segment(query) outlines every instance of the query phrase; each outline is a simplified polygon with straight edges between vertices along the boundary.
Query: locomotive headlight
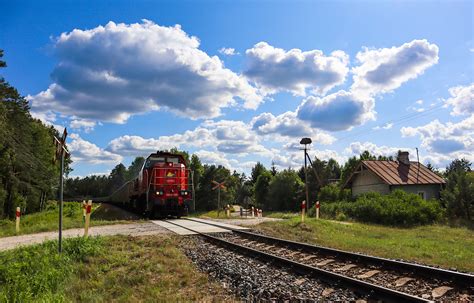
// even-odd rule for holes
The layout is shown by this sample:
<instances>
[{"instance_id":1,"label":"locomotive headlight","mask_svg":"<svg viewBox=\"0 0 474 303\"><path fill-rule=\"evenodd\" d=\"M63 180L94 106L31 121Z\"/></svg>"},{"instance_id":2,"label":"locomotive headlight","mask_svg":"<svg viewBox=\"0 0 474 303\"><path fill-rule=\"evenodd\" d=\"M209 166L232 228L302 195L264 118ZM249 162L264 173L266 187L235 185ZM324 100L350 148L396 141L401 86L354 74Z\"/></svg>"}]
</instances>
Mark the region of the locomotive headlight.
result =
<instances>
[{"instance_id":1,"label":"locomotive headlight","mask_svg":"<svg viewBox=\"0 0 474 303\"><path fill-rule=\"evenodd\" d=\"M163 195L163 191L156 191L156 195L161 196L159 195Z\"/></svg>"},{"instance_id":2,"label":"locomotive headlight","mask_svg":"<svg viewBox=\"0 0 474 303\"><path fill-rule=\"evenodd\" d=\"M188 195L188 191L184 190L183 190L179 193L182 193L180 194L184 196Z\"/></svg>"}]
</instances>

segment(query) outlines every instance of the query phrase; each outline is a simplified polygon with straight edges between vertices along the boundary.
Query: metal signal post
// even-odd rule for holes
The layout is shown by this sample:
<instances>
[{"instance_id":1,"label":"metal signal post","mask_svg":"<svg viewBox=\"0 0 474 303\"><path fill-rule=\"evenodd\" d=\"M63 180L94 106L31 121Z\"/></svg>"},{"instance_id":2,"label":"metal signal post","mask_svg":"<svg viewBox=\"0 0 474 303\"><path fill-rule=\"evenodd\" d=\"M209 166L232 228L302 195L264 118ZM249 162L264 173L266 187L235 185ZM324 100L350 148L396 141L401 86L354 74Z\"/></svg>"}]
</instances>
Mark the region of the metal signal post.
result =
<instances>
[{"instance_id":1,"label":"metal signal post","mask_svg":"<svg viewBox=\"0 0 474 303\"><path fill-rule=\"evenodd\" d=\"M317 172L315 167L314 167L310 157L307 152L308 148L307 145L311 144L312 142L311 138L302 138L300 142L300 144L304 145L304 155L305 161L304 159L305 180L306 201L306 205L307 209L310 209L311 205L310 206L309 192L308 185L307 166L307 162L308 160L310 164L313 169L313 171L318 182L319 182L320 186L322 186L322 183L320 178Z\"/></svg>"},{"instance_id":2,"label":"metal signal post","mask_svg":"<svg viewBox=\"0 0 474 303\"><path fill-rule=\"evenodd\" d=\"M64 181L63 183L64 167L64 160L65 154L69 154L69 153L65 146L66 136L67 138L67 131L65 127L62 137L59 139L54 136L56 148L55 163L60 156L60 168L59 191L59 229L58 248L58 252L61 253L62 251L62 241L63 209L63 187Z\"/></svg>"},{"instance_id":3,"label":"metal signal post","mask_svg":"<svg viewBox=\"0 0 474 303\"><path fill-rule=\"evenodd\" d=\"M312 140L309 138L303 138L302 140L301 138L300 144L304 145L304 163L305 183L305 188L306 198L307 204L304 206L310 208L310 204L308 186L307 166L307 157L309 157L307 154L307 145L312 143Z\"/></svg>"}]
</instances>

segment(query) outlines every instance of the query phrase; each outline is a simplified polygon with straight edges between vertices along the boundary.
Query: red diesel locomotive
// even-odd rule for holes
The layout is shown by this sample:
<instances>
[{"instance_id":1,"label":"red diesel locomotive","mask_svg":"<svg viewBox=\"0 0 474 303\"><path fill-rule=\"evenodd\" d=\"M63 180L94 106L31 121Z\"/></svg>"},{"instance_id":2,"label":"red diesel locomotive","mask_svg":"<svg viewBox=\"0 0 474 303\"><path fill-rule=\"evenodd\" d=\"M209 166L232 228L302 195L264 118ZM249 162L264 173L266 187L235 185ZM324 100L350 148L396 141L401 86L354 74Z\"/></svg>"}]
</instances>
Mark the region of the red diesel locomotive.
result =
<instances>
[{"instance_id":1,"label":"red diesel locomotive","mask_svg":"<svg viewBox=\"0 0 474 303\"><path fill-rule=\"evenodd\" d=\"M127 182L116 191L108 198L109 202L124 207L129 208L138 213L144 214L150 217L161 217L172 216L181 217L185 212L185 208L192 199L191 190L191 180L190 171L186 166L185 160L182 155L158 151L157 153L153 153L147 157L137 177Z\"/></svg>"}]
</instances>

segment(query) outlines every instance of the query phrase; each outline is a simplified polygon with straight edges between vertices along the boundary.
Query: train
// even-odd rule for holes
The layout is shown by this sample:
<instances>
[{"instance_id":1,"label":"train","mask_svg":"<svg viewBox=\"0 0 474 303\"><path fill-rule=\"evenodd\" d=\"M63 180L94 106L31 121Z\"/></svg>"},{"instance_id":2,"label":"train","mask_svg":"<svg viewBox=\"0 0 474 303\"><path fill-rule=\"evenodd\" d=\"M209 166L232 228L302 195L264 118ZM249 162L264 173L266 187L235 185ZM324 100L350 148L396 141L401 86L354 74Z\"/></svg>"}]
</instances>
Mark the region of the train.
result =
<instances>
[{"instance_id":1,"label":"train","mask_svg":"<svg viewBox=\"0 0 474 303\"><path fill-rule=\"evenodd\" d=\"M186 166L186 162L183 155L161 151L149 155L145 161L137 176L124 184L118 189L106 198L106 202L128 209L151 218L163 218L169 216L174 216L178 218L186 214L188 207L192 201L192 174L190 169Z\"/></svg>"}]
</instances>

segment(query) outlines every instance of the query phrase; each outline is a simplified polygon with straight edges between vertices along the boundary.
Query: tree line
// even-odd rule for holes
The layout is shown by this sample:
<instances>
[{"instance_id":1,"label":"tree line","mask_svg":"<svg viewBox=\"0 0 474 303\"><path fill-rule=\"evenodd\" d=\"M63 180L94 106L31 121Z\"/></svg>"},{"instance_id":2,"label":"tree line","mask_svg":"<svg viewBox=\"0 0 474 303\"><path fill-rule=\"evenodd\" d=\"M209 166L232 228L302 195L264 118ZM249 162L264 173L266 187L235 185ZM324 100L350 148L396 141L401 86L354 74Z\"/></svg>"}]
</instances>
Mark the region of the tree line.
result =
<instances>
[{"instance_id":1,"label":"tree line","mask_svg":"<svg viewBox=\"0 0 474 303\"><path fill-rule=\"evenodd\" d=\"M225 182L226 189L221 194L222 207L226 204L237 204L247 206L254 206L265 210L284 211L291 211L298 210L301 202L305 197L305 190L304 181L305 175L304 166L298 169L288 168L279 171L273 163L269 169L259 162L252 168L249 177L244 173L237 172L220 165L203 164L198 155L172 148L170 152L183 154L188 166L194 173L194 182L197 210L212 210L218 207L217 195L216 191L212 189L214 185L211 181ZM69 198L100 197L108 196L129 180L135 178L144 162L144 157L137 157L128 168L121 163L115 166L109 175L93 175L82 178L78 177L67 179L65 183L65 197ZM375 157L366 151L358 157L350 158L342 167L335 159L323 160L315 158L312 166L307 167L310 200L314 202L319 197L321 189L329 184L342 183L347 177L360 160L371 159L390 159L386 157ZM342 191L347 195L347 191Z\"/></svg>"},{"instance_id":2,"label":"tree line","mask_svg":"<svg viewBox=\"0 0 474 303\"><path fill-rule=\"evenodd\" d=\"M23 212L31 213L42 210L47 200L55 197L59 175L59 166L53 162L55 147L53 141L53 135L59 135L54 127L45 125L39 120L32 117L30 113L28 101L12 86L2 77L0 81L0 201L0 219L14 216L16 207L20 206ZM6 62L1 60L4 51L0 50L0 68L6 68ZM66 169L68 170L70 159L66 163Z\"/></svg>"},{"instance_id":3,"label":"tree line","mask_svg":"<svg viewBox=\"0 0 474 303\"><path fill-rule=\"evenodd\" d=\"M288 168L279 171L273 163L268 169L261 163L256 163L249 176L229 169L220 165L203 164L198 155L180 151L175 148L169 152L181 153L186 160L188 166L194 173L194 178L196 205L197 210L210 210L218 208L217 194L213 187L212 181L225 182L226 190L221 191L222 208L225 204L239 204L247 207L254 206L269 211L299 211L301 201L305 200L305 171L303 166L298 169ZM362 160L392 160L397 156L376 156L365 150L362 154L350 158L341 166L335 159L323 160L315 157L312 164L307 167L308 185L311 206L318 200L325 203L340 202L355 202L350 190L343 187L350 175ZM471 170L471 163L463 159L456 159L442 173L429 164L428 168L446 179L446 184L441 193L441 200L436 202L446 211L446 217L455 220L463 220L472 221L474 206L474 174ZM110 194L124 183L137 175L144 161L144 157L137 157L127 169L121 162L111 172L108 176L91 176L83 178L67 179L66 184L66 192L69 197L86 196L93 197L106 196Z\"/></svg>"}]
</instances>

